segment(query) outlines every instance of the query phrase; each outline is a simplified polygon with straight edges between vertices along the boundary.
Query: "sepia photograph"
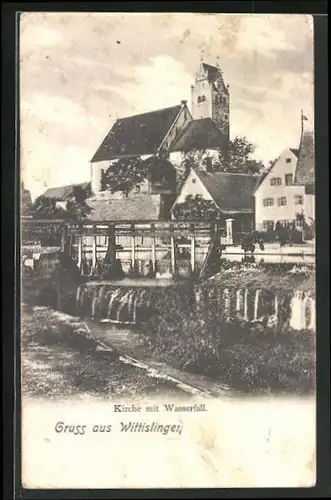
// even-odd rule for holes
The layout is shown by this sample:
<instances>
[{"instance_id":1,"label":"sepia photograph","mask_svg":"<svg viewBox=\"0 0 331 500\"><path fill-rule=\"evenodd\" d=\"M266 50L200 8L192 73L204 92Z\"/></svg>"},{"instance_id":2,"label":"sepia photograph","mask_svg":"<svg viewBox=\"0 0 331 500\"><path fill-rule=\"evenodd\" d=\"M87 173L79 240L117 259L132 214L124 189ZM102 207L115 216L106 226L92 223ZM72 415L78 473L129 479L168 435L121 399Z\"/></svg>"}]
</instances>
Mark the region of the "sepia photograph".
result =
<instances>
[{"instance_id":1,"label":"sepia photograph","mask_svg":"<svg viewBox=\"0 0 331 500\"><path fill-rule=\"evenodd\" d=\"M22 12L18 24L19 51L21 310L20 338L21 362L22 488L29 489L313 487L316 481L316 378L314 36L314 16L293 14L106 13Z\"/></svg>"}]
</instances>

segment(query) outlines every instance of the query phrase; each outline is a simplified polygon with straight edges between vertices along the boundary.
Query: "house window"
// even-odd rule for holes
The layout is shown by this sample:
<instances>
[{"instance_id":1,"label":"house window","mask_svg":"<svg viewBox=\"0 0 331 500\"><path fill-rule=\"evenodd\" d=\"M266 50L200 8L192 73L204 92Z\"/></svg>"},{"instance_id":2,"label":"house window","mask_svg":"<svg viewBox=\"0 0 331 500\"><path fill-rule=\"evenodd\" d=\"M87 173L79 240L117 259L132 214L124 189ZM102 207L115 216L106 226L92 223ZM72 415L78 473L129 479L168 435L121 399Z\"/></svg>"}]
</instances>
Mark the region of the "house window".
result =
<instances>
[{"instance_id":1,"label":"house window","mask_svg":"<svg viewBox=\"0 0 331 500\"><path fill-rule=\"evenodd\" d=\"M199 103L201 102L201 98L199 95L197 101Z\"/></svg>"},{"instance_id":2,"label":"house window","mask_svg":"<svg viewBox=\"0 0 331 500\"><path fill-rule=\"evenodd\" d=\"M266 231L272 231L274 226L274 221L272 220L264 220L262 226L263 224L263 230Z\"/></svg>"},{"instance_id":3,"label":"house window","mask_svg":"<svg viewBox=\"0 0 331 500\"><path fill-rule=\"evenodd\" d=\"M303 196L301 195L295 195L294 197L294 201L295 205L303 205Z\"/></svg>"},{"instance_id":4,"label":"house window","mask_svg":"<svg viewBox=\"0 0 331 500\"><path fill-rule=\"evenodd\" d=\"M286 197L279 197L277 200L278 207L279 206L286 206L287 202Z\"/></svg>"},{"instance_id":5,"label":"house window","mask_svg":"<svg viewBox=\"0 0 331 500\"><path fill-rule=\"evenodd\" d=\"M291 158L286 158L286 163L291 163Z\"/></svg>"},{"instance_id":6,"label":"house window","mask_svg":"<svg viewBox=\"0 0 331 500\"><path fill-rule=\"evenodd\" d=\"M203 95L201 97L201 102L202 102L206 101L206 97L207 96Z\"/></svg>"},{"instance_id":7,"label":"house window","mask_svg":"<svg viewBox=\"0 0 331 500\"><path fill-rule=\"evenodd\" d=\"M285 174L285 185L288 186L292 185L293 183L293 174Z\"/></svg>"},{"instance_id":8,"label":"house window","mask_svg":"<svg viewBox=\"0 0 331 500\"><path fill-rule=\"evenodd\" d=\"M274 177L270 179L270 185L273 186L278 186L282 184L281 179L280 177Z\"/></svg>"},{"instance_id":9,"label":"house window","mask_svg":"<svg viewBox=\"0 0 331 500\"><path fill-rule=\"evenodd\" d=\"M192 183L196 183L196 179L194 177L192 180Z\"/></svg>"},{"instance_id":10,"label":"house window","mask_svg":"<svg viewBox=\"0 0 331 500\"><path fill-rule=\"evenodd\" d=\"M273 206L274 204L274 199L272 198L266 198L264 199L263 200L263 206Z\"/></svg>"}]
</instances>

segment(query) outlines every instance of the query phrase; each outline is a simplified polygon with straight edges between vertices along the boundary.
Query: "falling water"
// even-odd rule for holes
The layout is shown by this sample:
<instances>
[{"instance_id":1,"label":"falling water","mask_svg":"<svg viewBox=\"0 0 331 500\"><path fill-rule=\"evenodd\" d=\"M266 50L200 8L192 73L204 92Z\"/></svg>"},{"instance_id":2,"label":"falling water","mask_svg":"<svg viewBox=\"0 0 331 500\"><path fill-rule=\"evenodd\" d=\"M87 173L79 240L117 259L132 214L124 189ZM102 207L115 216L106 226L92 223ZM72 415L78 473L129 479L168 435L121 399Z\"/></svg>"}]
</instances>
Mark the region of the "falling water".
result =
<instances>
[{"instance_id":1,"label":"falling water","mask_svg":"<svg viewBox=\"0 0 331 500\"><path fill-rule=\"evenodd\" d=\"M242 302L243 304L242 295L242 290L240 289L236 291L236 311L240 313L242 309Z\"/></svg>"},{"instance_id":2,"label":"falling water","mask_svg":"<svg viewBox=\"0 0 331 500\"><path fill-rule=\"evenodd\" d=\"M121 312L123 309L128 303L127 298L129 297L130 293L131 292L126 292L120 300L119 302L119 306L117 310L117 314L116 318L118 322L120 322L120 318Z\"/></svg>"},{"instance_id":3,"label":"falling water","mask_svg":"<svg viewBox=\"0 0 331 500\"><path fill-rule=\"evenodd\" d=\"M254 321L256 321L258 320L259 304L260 300L261 290L257 289L255 293L254 306Z\"/></svg>"},{"instance_id":4,"label":"falling water","mask_svg":"<svg viewBox=\"0 0 331 500\"><path fill-rule=\"evenodd\" d=\"M224 308L225 320L228 321L230 320L230 294L228 289L226 288L225 288L223 293L224 303Z\"/></svg>"},{"instance_id":5,"label":"falling water","mask_svg":"<svg viewBox=\"0 0 331 500\"><path fill-rule=\"evenodd\" d=\"M92 318L95 318L96 314L95 315L99 301L99 299L97 295L93 298L91 308Z\"/></svg>"},{"instance_id":6,"label":"falling water","mask_svg":"<svg viewBox=\"0 0 331 500\"><path fill-rule=\"evenodd\" d=\"M304 292L301 290L297 290L294 294L291 301L291 308L290 327L296 330L303 330L306 326L305 316L304 297Z\"/></svg>"},{"instance_id":7,"label":"falling water","mask_svg":"<svg viewBox=\"0 0 331 500\"><path fill-rule=\"evenodd\" d=\"M249 320L248 313L248 290L246 287L244 294L244 317L245 321L247 321Z\"/></svg>"},{"instance_id":8,"label":"falling water","mask_svg":"<svg viewBox=\"0 0 331 500\"><path fill-rule=\"evenodd\" d=\"M135 295L133 290L129 292L128 309L128 319L132 321L133 321L133 304Z\"/></svg>"},{"instance_id":9,"label":"falling water","mask_svg":"<svg viewBox=\"0 0 331 500\"><path fill-rule=\"evenodd\" d=\"M119 287L111 296L108 307L108 312L107 317L110 318L111 318L111 315L113 303L116 298L120 295L121 291L121 290Z\"/></svg>"}]
</instances>

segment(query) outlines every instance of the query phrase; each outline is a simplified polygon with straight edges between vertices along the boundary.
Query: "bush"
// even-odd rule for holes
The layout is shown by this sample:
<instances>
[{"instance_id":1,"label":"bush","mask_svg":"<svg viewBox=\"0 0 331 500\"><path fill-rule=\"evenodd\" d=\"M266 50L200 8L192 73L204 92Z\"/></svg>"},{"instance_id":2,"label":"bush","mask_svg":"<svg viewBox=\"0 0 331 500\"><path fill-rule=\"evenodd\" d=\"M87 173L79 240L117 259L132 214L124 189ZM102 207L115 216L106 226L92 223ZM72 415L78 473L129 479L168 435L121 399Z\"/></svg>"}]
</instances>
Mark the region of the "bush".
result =
<instances>
[{"instance_id":1,"label":"bush","mask_svg":"<svg viewBox=\"0 0 331 500\"><path fill-rule=\"evenodd\" d=\"M154 304L154 315L150 318L148 334L150 349L163 361L180 368L212 376L240 390L252 392L260 391L264 392L275 391L301 393L306 393L314 389L315 371L315 355L314 334L310 331L294 332L286 324L280 329L271 328L259 323L251 324L242 321L238 318L229 322L215 315L212 301L208 302L208 311L203 316L197 315L194 307L186 308L178 292L174 292L166 303ZM158 313L158 304L162 312Z\"/></svg>"}]
</instances>

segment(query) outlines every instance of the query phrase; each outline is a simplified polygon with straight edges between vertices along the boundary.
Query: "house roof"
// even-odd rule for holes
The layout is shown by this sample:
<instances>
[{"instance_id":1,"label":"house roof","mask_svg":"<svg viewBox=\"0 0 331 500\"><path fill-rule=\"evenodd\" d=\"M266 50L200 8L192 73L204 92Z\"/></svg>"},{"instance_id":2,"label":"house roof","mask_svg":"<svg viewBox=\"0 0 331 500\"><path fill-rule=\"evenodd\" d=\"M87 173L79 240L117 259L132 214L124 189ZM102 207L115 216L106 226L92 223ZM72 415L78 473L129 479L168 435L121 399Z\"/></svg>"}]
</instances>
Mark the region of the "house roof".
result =
<instances>
[{"instance_id":1,"label":"house roof","mask_svg":"<svg viewBox=\"0 0 331 500\"><path fill-rule=\"evenodd\" d=\"M177 137L171 147L171 151L188 151L194 149L204 149L221 148L225 146L226 142L226 138L211 118L204 118L190 121Z\"/></svg>"},{"instance_id":2,"label":"house roof","mask_svg":"<svg viewBox=\"0 0 331 500\"><path fill-rule=\"evenodd\" d=\"M254 208L254 200L253 196L255 188L259 180L258 176L243 174L226 173L222 172L213 173L209 173L202 171L195 170L197 175L204 185L212 197L218 207L225 212L252 212Z\"/></svg>"},{"instance_id":3,"label":"house roof","mask_svg":"<svg viewBox=\"0 0 331 500\"><path fill-rule=\"evenodd\" d=\"M88 219L91 221L133 221L137 219L142 220L155 220L159 219L161 202L161 195L139 194L122 198L111 198L105 199L91 198L86 201L92 210Z\"/></svg>"},{"instance_id":4,"label":"house roof","mask_svg":"<svg viewBox=\"0 0 331 500\"><path fill-rule=\"evenodd\" d=\"M294 148L290 148L290 150L294 155L298 157L299 155L299 149Z\"/></svg>"},{"instance_id":5,"label":"house roof","mask_svg":"<svg viewBox=\"0 0 331 500\"><path fill-rule=\"evenodd\" d=\"M47 198L51 198L57 201L66 201L72 197L73 195L74 188L79 187L80 187L85 190L86 189L90 186L90 182L83 182L85 183L67 185L65 186L56 187L47 189L43 196Z\"/></svg>"},{"instance_id":6,"label":"house roof","mask_svg":"<svg viewBox=\"0 0 331 500\"><path fill-rule=\"evenodd\" d=\"M311 185L315 183L315 150L314 137L313 132L307 131L303 133L303 134L300 146L297 165L294 184L297 185L305 185L303 186Z\"/></svg>"},{"instance_id":7,"label":"house roof","mask_svg":"<svg viewBox=\"0 0 331 500\"><path fill-rule=\"evenodd\" d=\"M138 156L156 153L166 135L182 107L182 105L175 106L116 120L113 126L92 158L91 162L106 161L125 156Z\"/></svg>"}]
</instances>

